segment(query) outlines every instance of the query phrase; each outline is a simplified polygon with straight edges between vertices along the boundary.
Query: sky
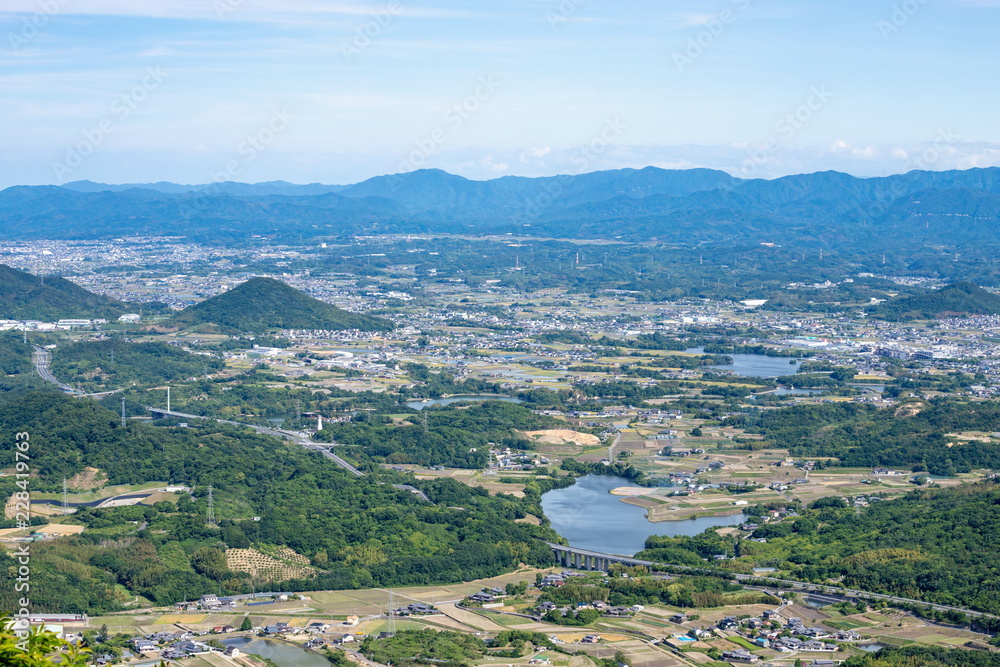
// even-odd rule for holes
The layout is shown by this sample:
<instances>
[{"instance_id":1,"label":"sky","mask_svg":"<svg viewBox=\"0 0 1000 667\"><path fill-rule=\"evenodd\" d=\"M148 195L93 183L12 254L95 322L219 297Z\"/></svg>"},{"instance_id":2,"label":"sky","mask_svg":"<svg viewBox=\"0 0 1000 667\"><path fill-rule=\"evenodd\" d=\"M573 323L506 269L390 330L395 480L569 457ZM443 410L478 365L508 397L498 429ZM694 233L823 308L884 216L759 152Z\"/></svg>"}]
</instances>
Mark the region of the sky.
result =
<instances>
[{"instance_id":1,"label":"sky","mask_svg":"<svg viewBox=\"0 0 1000 667\"><path fill-rule=\"evenodd\" d=\"M435 167L479 181L508 175L535 176L643 167L720 169L750 179L833 169L861 176L1000 165L1000 86L1000 0L658 0L476 0L355 0L1 0L0 22L0 187L92 180L105 183L242 181L347 184L383 174Z\"/></svg>"}]
</instances>

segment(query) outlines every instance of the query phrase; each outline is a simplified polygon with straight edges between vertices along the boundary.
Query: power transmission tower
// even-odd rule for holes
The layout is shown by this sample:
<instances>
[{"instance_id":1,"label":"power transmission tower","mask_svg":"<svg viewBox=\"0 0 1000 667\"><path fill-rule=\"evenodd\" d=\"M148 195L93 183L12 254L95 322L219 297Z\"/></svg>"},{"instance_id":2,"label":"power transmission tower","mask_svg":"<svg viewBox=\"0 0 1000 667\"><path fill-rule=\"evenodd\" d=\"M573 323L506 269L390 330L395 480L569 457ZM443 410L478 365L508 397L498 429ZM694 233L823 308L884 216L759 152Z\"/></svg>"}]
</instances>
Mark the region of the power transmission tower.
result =
<instances>
[{"instance_id":1,"label":"power transmission tower","mask_svg":"<svg viewBox=\"0 0 1000 667\"><path fill-rule=\"evenodd\" d=\"M216 526L214 510L213 487L209 484L207 498L208 504L206 524L209 526Z\"/></svg>"},{"instance_id":2,"label":"power transmission tower","mask_svg":"<svg viewBox=\"0 0 1000 667\"><path fill-rule=\"evenodd\" d=\"M391 588L389 592L388 605L389 605L388 612L389 621L388 624L388 631L393 637L396 633L396 621L394 612L395 608L395 597L394 592Z\"/></svg>"},{"instance_id":3,"label":"power transmission tower","mask_svg":"<svg viewBox=\"0 0 1000 667\"><path fill-rule=\"evenodd\" d=\"M64 476L63 483L63 507L62 507L64 515L68 514L68 495L67 482Z\"/></svg>"},{"instance_id":4,"label":"power transmission tower","mask_svg":"<svg viewBox=\"0 0 1000 667\"><path fill-rule=\"evenodd\" d=\"M122 398L121 419L121 426L123 429L126 428L126 415L125 400L126 399Z\"/></svg>"}]
</instances>

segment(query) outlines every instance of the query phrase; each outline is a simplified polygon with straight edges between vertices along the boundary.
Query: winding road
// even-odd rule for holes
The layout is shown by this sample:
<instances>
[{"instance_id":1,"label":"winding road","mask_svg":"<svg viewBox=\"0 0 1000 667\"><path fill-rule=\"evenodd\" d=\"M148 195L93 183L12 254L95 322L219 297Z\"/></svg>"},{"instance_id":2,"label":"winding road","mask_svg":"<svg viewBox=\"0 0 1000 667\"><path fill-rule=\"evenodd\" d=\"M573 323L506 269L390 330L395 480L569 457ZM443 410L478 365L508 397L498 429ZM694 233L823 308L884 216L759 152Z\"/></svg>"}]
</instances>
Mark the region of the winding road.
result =
<instances>
[{"instance_id":1,"label":"winding road","mask_svg":"<svg viewBox=\"0 0 1000 667\"><path fill-rule=\"evenodd\" d=\"M32 360L36 371L43 380L56 385L64 392L70 394L75 394L79 393L76 389L60 381L53 376L49 368L51 361L51 354L46 350L38 346L33 346L33 356Z\"/></svg>"}]
</instances>

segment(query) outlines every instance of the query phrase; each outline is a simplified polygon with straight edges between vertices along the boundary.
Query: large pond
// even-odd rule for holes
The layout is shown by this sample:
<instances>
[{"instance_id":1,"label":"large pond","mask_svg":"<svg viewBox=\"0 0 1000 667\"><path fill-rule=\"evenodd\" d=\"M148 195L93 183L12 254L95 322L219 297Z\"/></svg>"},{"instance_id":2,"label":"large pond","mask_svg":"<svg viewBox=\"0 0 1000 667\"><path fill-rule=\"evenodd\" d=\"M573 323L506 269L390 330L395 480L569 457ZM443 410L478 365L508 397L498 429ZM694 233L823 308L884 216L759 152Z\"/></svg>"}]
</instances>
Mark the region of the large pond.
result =
<instances>
[{"instance_id":1,"label":"large pond","mask_svg":"<svg viewBox=\"0 0 1000 667\"><path fill-rule=\"evenodd\" d=\"M633 485L629 479L613 476L590 475L579 478L572 487L549 491L542 496L541 502L545 515L551 520L552 528L568 540L571 546L600 552L624 555L633 555L644 548L645 539L650 535L683 536L695 535L710 527L734 525L744 522L746 518L743 514L720 517L704 517L684 520L651 523L647 520L645 508L621 502L620 497L609 494L612 489Z\"/></svg>"},{"instance_id":2,"label":"large pond","mask_svg":"<svg viewBox=\"0 0 1000 667\"><path fill-rule=\"evenodd\" d=\"M255 654L272 660L283 667L329 667L330 663L323 657L315 653L280 642L253 639L242 637L230 638L222 641L227 646L236 646L241 652Z\"/></svg>"},{"instance_id":3,"label":"large pond","mask_svg":"<svg viewBox=\"0 0 1000 667\"><path fill-rule=\"evenodd\" d=\"M733 364L727 365L716 365L705 367L712 369L732 371L738 375L749 377L775 377L795 374L798 370L799 359L792 359L785 357L772 357L764 355L748 354L728 354L733 360ZM687 349L686 352L698 354L704 354L704 347Z\"/></svg>"},{"instance_id":4,"label":"large pond","mask_svg":"<svg viewBox=\"0 0 1000 667\"><path fill-rule=\"evenodd\" d=\"M496 395L456 395L442 398L414 401L406 403L407 406L414 409L421 410L426 407L438 405L448 405L460 402L494 400L515 403L521 403L522 401L513 397Z\"/></svg>"}]
</instances>

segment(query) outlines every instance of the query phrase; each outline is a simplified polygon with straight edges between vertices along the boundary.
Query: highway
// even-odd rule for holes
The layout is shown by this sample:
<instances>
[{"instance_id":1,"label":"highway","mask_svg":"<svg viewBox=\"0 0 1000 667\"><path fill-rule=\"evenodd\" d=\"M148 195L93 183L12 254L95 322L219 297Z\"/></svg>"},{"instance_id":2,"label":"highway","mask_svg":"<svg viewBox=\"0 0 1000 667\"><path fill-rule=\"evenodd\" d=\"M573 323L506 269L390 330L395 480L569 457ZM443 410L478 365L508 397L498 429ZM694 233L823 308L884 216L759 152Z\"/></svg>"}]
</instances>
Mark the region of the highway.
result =
<instances>
[{"instance_id":1,"label":"highway","mask_svg":"<svg viewBox=\"0 0 1000 667\"><path fill-rule=\"evenodd\" d=\"M331 451L332 445L314 442L299 434L266 427L257 426L233 421L171 411L147 406L147 410L157 414L184 419L211 419L218 422L249 428L261 433L285 439L291 440L297 444L309 450L316 451L357 477L364 477L364 473Z\"/></svg>"},{"instance_id":2,"label":"highway","mask_svg":"<svg viewBox=\"0 0 1000 667\"><path fill-rule=\"evenodd\" d=\"M33 346L33 363L36 371L43 380L56 385L64 392L70 394L74 394L78 393L76 389L60 381L53 376L49 368L51 360L51 354L46 350L38 346Z\"/></svg>"}]
</instances>

